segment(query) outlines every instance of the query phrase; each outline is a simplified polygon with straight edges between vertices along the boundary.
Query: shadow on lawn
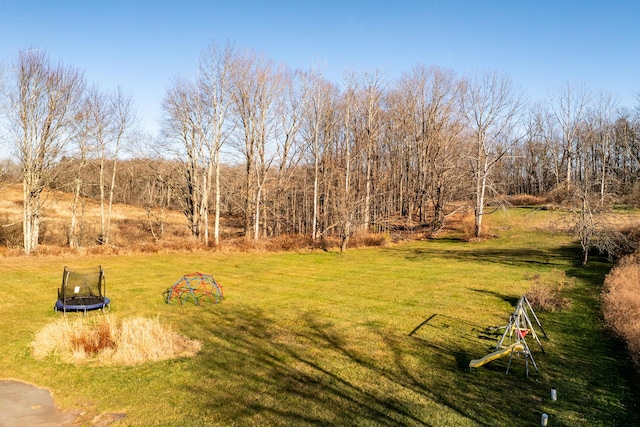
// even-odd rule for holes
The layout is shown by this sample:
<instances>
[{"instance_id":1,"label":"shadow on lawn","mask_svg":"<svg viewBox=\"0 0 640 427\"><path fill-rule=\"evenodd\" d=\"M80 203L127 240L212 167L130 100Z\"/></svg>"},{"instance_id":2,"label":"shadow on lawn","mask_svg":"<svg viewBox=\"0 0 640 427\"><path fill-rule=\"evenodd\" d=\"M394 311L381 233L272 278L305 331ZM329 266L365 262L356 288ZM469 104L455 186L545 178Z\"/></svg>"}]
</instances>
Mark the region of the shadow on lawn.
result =
<instances>
[{"instance_id":1,"label":"shadow on lawn","mask_svg":"<svg viewBox=\"0 0 640 427\"><path fill-rule=\"evenodd\" d=\"M520 297L512 296L508 295L497 292L484 289L471 289L475 292L494 296L506 302L515 308L518 302L519 298Z\"/></svg>"},{"instance_id":2,"label":"shadow on lawn","mask_svg":"<svg viewBox=\"0 0 640 427\"><path fill-rule=\"evenodd\" d=\"M392 331L331 321L318 312L299 313L295 319L276 319L273 311L235 306L232 311L222 304L220 310L199 312L200 336L210 336L193 366L200 381L184 391L210 411L203 423L250 425L307 425L330 426L359 425L392 426L437 426L455 423L492 426L539 426L541 412L548 412L557 425L639 425L637 376L616 341L607 335L603 327L585 327L588 322L601 321L593 293L602 282L606 267L604 262L591 272L583 269L572 271L587 284L573 295L574 309L558 314L538 313L550 339L543 341L547 355L531 346L541 372L525 376L523 359L514 359L509 376L505 374L507 360L502 358L473 371L468 368L469 360L485 356L497 342L498 335L487 333L486 325L476 325L444 315L425 315L425 320L411 331ZM539 263L551 255L541 250L514 251L496 261L494 251L467 251L453 251L457 257L509 263L522 262L514 258L525 256ZM558 402L550 402L549 390L556 386L561 397ZM500 294L494 295L515 305L513 298ZM428 257L430 253L417 250L413 256ZM594 331L595 336L585 336L585 330ZM559 257L574 255L568 251Z\"/></svg>"},{"instance_id":3,"label":"shadow on lawn","mask_svg":"<svg viewBox=\"0 0 640 427\"><path fill-rule=\"evenodd\" d=\"M462 245L454 249L448 249L444 250L438 246L439 241L433 241L437 243L432 247L428 246L424 247L407 249L405 257L409 260L422 262L438 258L451 258L457 260L478 262L495 263L513 266L536 265L554 267L552 266L565 267L565 259L576 260L579 267L580 258L577 247L573 245L560 247L547 250L542 250L530 248L497 248L475 247L468 245Z\"/></svg>"},{"instance_id":4,"label":"shadow on lawn","mask_svg":"<svg viewBox=\"0 0 640 427\"><path fill-rule=\"evenodd\" d=\"M312 314L305 314L300 320L295 332L283 330L256 309L233 318L218 318L210 333L218 336L223 340L206 357L206 361L200 367L203 378L213 378L220 372L225 372L225 383L232 385L225 390L216 389L214 385L204 383L195 394L212 400L206 403L214 406L222 404L216 411L216 421L224 424L232 422L241 425L333 425L337 426L366 424L385 426L408 425L425 426L434 425L414 414L411 402L406 402L378 388L380 375L387 376L386 371L351 350L342 335L331 332L332 324Z\"/></svg>"},{"instance_id":5,"label":"shadow on lawn","mask_svg":"<svg viewBox=\"0 0 640 427\"><path fill-rule=\"evenodd\" d=\"M353 343L351 334L313 313L302 314L294 331L284 330L257 309L231 317L219 316L208 332L218 337L216 344L206 347L196 368L202 381L192 391L202 405L213 409L212 419L222 424L233 423L241 425L318 425L437 426L463 422L473 425L511 425L516 418L519 425L535 425L540 415L528 413L522 418L523 411L532 410L530 403L506 404L505 397L528 401L533 388L537 394L543 393L539 386L525 378L523 368L514 366L512 375L504 376L504 364L491 367L484 372L469 372L468 361L487 349L486 343L478 346L474 339L481 330L448 318L422 328L412 336L379 332L370 346ZM485 393L487 380L499 393ZM219 381L225 385L222 389L217 385Z\"/></svg>"}]
</instances>

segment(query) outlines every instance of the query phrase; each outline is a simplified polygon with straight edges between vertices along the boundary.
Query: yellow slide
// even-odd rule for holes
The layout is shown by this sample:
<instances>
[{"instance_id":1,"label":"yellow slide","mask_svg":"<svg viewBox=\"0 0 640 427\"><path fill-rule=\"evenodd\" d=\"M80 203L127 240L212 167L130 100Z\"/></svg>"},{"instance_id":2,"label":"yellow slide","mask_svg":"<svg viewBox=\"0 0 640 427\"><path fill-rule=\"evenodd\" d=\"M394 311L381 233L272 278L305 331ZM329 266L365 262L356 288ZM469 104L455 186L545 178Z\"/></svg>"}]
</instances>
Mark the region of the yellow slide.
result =
<instances>
[{"instance_id":1,"label":"yellow slide","mask_svg":"<svg viewBox=\"0 0 640 427\"><path fill-rule=\"evenodd\" d=\"M469 368L475 368L483 366L483 365L501 357L511 354L514 351L523 351L525 346L521 343L517 342L512 344L507 347L501 348L481 358L482 359L471 360L469 364Z\"/></svg>"}]
</instances>

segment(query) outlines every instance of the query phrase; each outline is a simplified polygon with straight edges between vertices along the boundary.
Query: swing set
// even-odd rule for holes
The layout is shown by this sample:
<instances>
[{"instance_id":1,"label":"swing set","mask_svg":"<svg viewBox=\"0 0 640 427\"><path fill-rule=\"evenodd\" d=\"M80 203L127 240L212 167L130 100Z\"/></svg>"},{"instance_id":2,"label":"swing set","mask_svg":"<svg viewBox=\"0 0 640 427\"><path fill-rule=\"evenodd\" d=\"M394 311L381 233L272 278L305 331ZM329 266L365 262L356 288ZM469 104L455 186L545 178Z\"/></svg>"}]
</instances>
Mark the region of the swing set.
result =
<instances>
[{"instance_id":1,"label":"swing set","mask_svg":"<svg viewBox=\"0 0 640 427\"><path fill-rule=\"evenodd\" d=\"M514 355L523 355L525 359L526 375L529 376L529 360L537 372L539 372L537 365L525 338L530 335L536 342L544 354L545 352L531 321L532 317L543 334L546 339L547 336L539 320L525 295L522 295L518 301L514 313L510 315L510 319L508 324L494 351L491 353L479 359L471 360L469 364L469 368L477 368L483 365L499 358L509 356L509 360L506 372L508 375L511 364Z\"/></svg>"}]
</instances>

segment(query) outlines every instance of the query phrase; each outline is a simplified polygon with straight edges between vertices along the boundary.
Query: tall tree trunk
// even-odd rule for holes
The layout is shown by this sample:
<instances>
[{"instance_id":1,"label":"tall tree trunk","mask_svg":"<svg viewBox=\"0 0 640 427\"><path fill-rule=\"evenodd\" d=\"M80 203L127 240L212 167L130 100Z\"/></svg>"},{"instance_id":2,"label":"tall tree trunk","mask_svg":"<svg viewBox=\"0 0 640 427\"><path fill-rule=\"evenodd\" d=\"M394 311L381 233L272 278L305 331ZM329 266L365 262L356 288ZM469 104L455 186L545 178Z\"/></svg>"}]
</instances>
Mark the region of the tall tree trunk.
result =
<instances>
[{"instance_id":1,"label":"tall tree trunk","mask_svg":"<svg viewBox=\"0 0 640 427\"><path fill-rule=\"evenodd\" d=\"M217 150L215 156L215 208L214 217L214 244L218 247L220 243L220 214L221 200L220 193L221 189L220 172L220 150Z\"/></svg>"},{"instance_id":2,"label":"tall tree trunk","mask_svg":"<svg viewBox=\"0 0 640 427\"><path fill-rule=\"evenodd\" d=\"M117 158L115 157L112 164L112 168L113 168L110 181L109 188L108 202L106 218L106 225L104 239L104 244L109 244L110 236L111 221L113 202L114 196L116 175L117 163ZM116 152L117 157L117 151Z\"/></svg>"},{"instance_id":3,"label":"tall tree trunk","mask_svg":"<svg viewBox=\"0 0 640 427\"><path fill-rule=\"evenodd\" d=\"M317 241L318 207L318 201L319 193L318 195L319 185L319 151L318 144L317 127L314 137L313 149L314 151L314 170L313 193L313 211L311 225L312 241Z\"/></svg>"},{"instance_id":4,"label":"tall tree trunk","mask_svg":"<svg viewBox=\"0 0 640 427\"><path fill-rule=\"evenodd\" d=\"M71 248L75 248L79 247L79 240L77 230L77 209L81 188L82 180L79 175L75 180L75 183L73 191L73 195L71 213L70 226L68 238L68 243Z\"/></svg>"},{"instance_id":5,"label":"tall tree trunk","mask_svg":"<svg viewBox=\"0 0 640 427\"><path fill-rule=\"evenodd\" d=\"M37 249L38 243L38 224L36 218L36 207L39 201L40 193L37 191L30 191L33 185L28 182L28 178L23 181L23 241L25 254L30 255L33 251Z\"/></svg>"}]
</instances>

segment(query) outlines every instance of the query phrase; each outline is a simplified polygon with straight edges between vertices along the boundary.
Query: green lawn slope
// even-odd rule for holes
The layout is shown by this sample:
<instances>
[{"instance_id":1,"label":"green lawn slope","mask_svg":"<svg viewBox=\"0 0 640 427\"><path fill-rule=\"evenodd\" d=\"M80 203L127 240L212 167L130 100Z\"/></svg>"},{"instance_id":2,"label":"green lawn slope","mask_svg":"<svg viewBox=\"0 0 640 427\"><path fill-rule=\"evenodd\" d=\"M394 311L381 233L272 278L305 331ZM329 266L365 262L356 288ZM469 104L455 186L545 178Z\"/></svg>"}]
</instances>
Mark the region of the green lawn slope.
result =
<instances>
[{"instance_id":1,"label":"green lawn slope","mask_svg":"<svg viewBox=\"0 0 640 427\"><path fill-rule=\"evenodd\" d=\"M355 249L347 252L257 253L221 253L213 252L92 257L7 258L0 261L0 311L2 318L0 345L1 378L22 380L51 390L61 410L81 410L83 423L89 425L94 416L107 412L126 413L126 418L112 425L149 426L305 425L340 426L538 426L543 412L549 414L549 425L582 426L640 425L638 377L621 344L607 333L601 315L599 297L603 280L611 265L595 256L586 268L581 267L579 250L566 235L552 232L559 213L517 209L487 219L498 238L473 243L463 242L450 232L436 239L377 248ZM64 265L81 267L102 264L106 272L107 294L112 300L111 316L119 319L136 316L157 318L182 334L203 341L203 348L197 356L128 367L69 364L56 355L37 362L29 346L38 330L61 316L52 310ZM566 295L573 301L569 309L556 313L537 313L549 337L541 340L545 353L531 340L530 346L541 372L526 377L524 359L516 358L506 376L507 359L499 359L477 369L470 370L467 363L492 351L501 333L491 328L506 325L518 298L532 286L532 277L551 278L560 271L573 278ZM161 293L186 273L197 271L212 274L224 288L226 299L219 305L166 305ZM558 401L550 401L550 388L557 388Z\"/></svg>"}]
</instances>

